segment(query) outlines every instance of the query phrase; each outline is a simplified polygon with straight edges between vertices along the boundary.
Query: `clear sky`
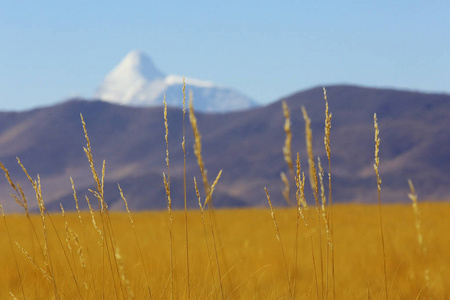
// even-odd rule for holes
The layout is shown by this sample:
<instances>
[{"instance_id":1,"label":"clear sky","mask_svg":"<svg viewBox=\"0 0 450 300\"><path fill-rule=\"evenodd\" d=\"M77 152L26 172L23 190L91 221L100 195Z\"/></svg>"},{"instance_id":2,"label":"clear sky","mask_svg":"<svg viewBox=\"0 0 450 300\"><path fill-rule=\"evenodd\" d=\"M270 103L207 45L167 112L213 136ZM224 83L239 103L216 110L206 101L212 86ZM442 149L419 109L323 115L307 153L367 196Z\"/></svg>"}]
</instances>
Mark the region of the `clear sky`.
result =
<instances>
[{"instance_id":1,"label":"clear sky","mask_svg":"<svg viewBox=\"0 0 450 300\"><path fill-rule=\"evenodd\" d=\"M384 1L195 1L66 1L0 1L0 110L21 110L55 103L74 96L91 97L105 76L130 50L139 49L148 54L160 70L167 74L175 74L207 80L237 89L261 103L268 103L300 90L320 85L344 83L378 87L391 87L422 91L450 93L450 0L407 1L398 0Z\"/></svg>"}]
</instances>

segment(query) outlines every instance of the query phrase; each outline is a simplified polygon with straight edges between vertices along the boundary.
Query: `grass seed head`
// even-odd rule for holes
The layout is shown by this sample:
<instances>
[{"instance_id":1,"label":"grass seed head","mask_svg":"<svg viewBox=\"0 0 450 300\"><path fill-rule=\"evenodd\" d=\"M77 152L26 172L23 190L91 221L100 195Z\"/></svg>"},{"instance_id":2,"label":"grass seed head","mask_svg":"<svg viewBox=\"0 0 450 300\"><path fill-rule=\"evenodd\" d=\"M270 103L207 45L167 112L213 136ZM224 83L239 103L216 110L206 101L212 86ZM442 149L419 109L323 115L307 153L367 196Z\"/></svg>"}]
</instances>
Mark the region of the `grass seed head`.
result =
<instances>
[{"instance_id":1,"label":"grass seed head","mask_svg":"<svg viewBox=\"0 0 450 300\"><path fill-rule=\"evenodd\" d=\"M323 88L324 94L324 98L326 106L325 111L325 131L324 142L328 160L330 160L331 152L330 145L331 125L331 121L332 115L333 114L329 113L329 108L327 98L326 88Z\"/></svg>"},{"instance_id":2,"label":"grass seed head","mask_svg":"<svg viewBox=\"0 0 450 300\"><path fill-rule=\"evenodd\" d=\"M377 187L380 192L381 189L381 184L382 182L379 173L379 150L380 146L379 129L378 125L377 118L376 114L374 114L374 119L375 139L375 158L374 169L376 173L377 179Z\"/></svg>"},{"instance_id":3,"label":"grass seed head","mask_svg":"<svg viewBox=\"0 0 450 300\"><path fill-rule=\"evenodd\" d=\"M313 151L312 138L311 121L309 117L308 116L306 109L302 106L302 111L305 122L305 128L306 144L308 156L309 172L309 178L311 187L314 193L314 197L318 205L318 180L316 174L317 174L314 162L314 156Z\"/></svg>"},{"instance_id":4,"label":"grass seed head","mask_svg":"<svg viewBox=\"0 0 450 300\"><path fill-rule=\"evenodd\" d=\"M193 98L192 91L190 91L189 96L189 115L191 126L192 127L195 141L194 144L194 153L197 159L205 189L205 193L207 196L210 192L210 187L207 178L207 172L204 167L204 161L203 163L202 153L201 136L198 127L197 118L195 117L193 103Z\"/></svg>"},{"instance_id":5,"label":"grass seed head","mask_svg":"<svg viewBox=\"0 0 450 300\"><path fill-rule=\"evenodd\" d=\"M203 208L211 201L212 195L214 191L214 189L218 182L222 174L222 170L220 170L217 176L210 189L210 191L206 199L205 200L205 204L204 202Z\"/></svg>"},{"instance_id":6,"label":"grass seed head","mask_svg":"<svg viewBox=\"0 0 450 300\"><path fill-rule=\"evenodd\" d=\"M410 192L408 196L412 202L412 206L415 217L415 225L417 233L418 242L424 254L426 253L426 248L423 241L423 237L422 233L421 222L420 213L418 205L417 196L414 186L411 179L409 179L408 182L410 188Z\"/></svg>"},{"instance_id":7,"label":"grass seed head","mask_svg":"<svg viewBox=\"0 0 450 300\"><path fill-rule=\"evenodd\" d=\"M281 172L280 175L281 179L283 183L284 187L282 190L282 194L285 199L287 204L290 205L291 205L290 196L290 183L288 178L284 172Z\"/></svg>"},{"instance_id":8,"label":"grass seed head","mask_svg":"<svg viewBox=\"0 0 450 300\"><path fill-rule=\"evenodd\" d=\"M282 104L284 116L285 120L284 129L286 135L285 144L283 148L283 152L285 161L287 163L291 176L294 176L293 162L292 157L291 147L292 137L291 127L290 114L289 109L285 101L283 101Z\"/></svg>"}]
</instances>

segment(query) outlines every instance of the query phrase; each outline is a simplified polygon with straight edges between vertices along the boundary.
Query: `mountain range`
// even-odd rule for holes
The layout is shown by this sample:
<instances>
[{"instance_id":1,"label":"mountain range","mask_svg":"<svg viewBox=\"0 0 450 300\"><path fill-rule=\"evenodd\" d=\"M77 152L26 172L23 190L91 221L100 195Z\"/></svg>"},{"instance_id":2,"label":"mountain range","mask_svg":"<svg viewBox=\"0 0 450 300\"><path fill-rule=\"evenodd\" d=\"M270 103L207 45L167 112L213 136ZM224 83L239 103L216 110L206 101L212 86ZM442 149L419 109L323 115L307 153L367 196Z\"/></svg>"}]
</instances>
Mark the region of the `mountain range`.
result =
<instances>
[{"instance_id":1,"label":"mountain range","mask_svg":"<svg viewBox=\"0 0 450 300\"><path fill-rule=\"evenodd\" d=\"M162 105L164 96L168 105L176 107L182 107L182 102L183 96L181 92L183 85L183 77L175 75L166 75L155 66L150 57L140 51L131 51L106 77L95 94L94 98L122 105L149 107ZM195 109L199 111L208 112L228 112L248 109L257 106L256 102L243 94L233 89L220 86L211 82L190 78L185 78L186 88L186 103L190 89L195 96Z\"/></svg>"},{"instance_id":2,"label":"mountain range","mask_svg":"<svg viewBox=\"0 0 450 300\"><path fill-rule=\"evenodd\" d=\"M83 149L86 144L79 114L84 115L97 169L101 169L102 161L106 160L105 196L111 209L123 209L117 183L122 187L131 209L165 209L166 201L162 173L166 171L163 107L131 107L100 101L75 99L52 106L20 112L0 112L0 160L10 171L13 179L20 183L29 199L30 208L36 210L34 191L16 161L18 156L34 180L39 173L44 198L48 209L57 211L61 202L66 209L74 209L74 204L69 177L73 178L82 207L86 209L84 195L94 198L88 190L95 187ZM413 179L420 200L450 198L450 96L443 94L429 94L388 89L379 89L350 86L329 86L327 90L332 122L331 136L333 199L334 203L353 202L376 203L377 197L374 167L374 139L373 114L377 113L380 130L380 172L382 180L381 196L384 203L409 201L407 179ZM280 172L288 172L282 153L285 138L282 106L280 100L269 105L243 111L224 113L196 113L202 138L203 156L209 179L213 180L219 171L224 172L215 191L213 201L216 207L267 206L263 187L267 187L275 203L282 204ZM323 144L325 105L322 88L313 88L283 98L290 108L293 134L292 151L300 153L303 169L307 175L308 168L301 106L305 107L311 119L315 155L327 162ZM171 106L168 113L172 200L175 208L183 208L182 110ZM193 136L187 117L186 130L188 206L195 209L198 205L193 186L193 177L201 178L193 151ZM9 195L11 190L5 178L0 183L0 200L9 212L19 209ZM307 201L313 203L311 191L306 189Z\"/></svg>"}]
</instances>

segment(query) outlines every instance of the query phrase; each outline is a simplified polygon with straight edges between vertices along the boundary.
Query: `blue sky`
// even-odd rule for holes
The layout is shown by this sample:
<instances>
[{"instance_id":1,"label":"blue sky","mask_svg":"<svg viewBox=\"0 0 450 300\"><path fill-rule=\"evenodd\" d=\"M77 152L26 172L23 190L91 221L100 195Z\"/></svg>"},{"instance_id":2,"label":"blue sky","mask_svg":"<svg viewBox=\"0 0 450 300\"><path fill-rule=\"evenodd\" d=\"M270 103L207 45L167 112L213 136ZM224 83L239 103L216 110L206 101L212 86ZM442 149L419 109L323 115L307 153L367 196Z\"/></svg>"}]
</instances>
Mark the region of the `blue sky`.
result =
<instances>
[{"instance_id":1,"label":"blue sky","mask_svg":"<svg viewBox=\"0 0 450 300\"><path fill-rule=\"evenodd\" d=\"M74 96L91 97L104 77L130 50L139 49L148 54L159 69L167 74L175 74L207 80L237 89L261 103L268 103L297 91L315 86L344 83L380 87L390 87L421 91L450 93L450 1L399 1L190 1L47 1L0 1L0 110L20 110L52 104Z\"/></svg>"}]
</instances>

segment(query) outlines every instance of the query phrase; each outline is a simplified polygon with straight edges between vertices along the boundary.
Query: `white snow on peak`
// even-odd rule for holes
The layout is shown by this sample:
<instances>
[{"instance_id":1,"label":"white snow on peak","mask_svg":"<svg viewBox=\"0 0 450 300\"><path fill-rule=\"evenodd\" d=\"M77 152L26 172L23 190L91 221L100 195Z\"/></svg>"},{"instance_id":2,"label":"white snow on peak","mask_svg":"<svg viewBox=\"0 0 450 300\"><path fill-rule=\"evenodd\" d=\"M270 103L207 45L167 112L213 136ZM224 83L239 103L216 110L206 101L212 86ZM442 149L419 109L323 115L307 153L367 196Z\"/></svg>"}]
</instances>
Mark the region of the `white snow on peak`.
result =
<instances>
[{"instance_id":1,"label":"white snow on peak","mask_svg":"<svg viewBox=\"0 0 450 300\"><path fill-rule=\"evenodd\" d=\"M93 97L122 105L143 106L158 106L163 104L163 98L166 94L166 100L169 105L182 107L182 94L183 76L171 75L167 76L157 69L150 58L141 51L131 51L106 77ZM255 102L246 96L236 91L216 85L211 82L190 78L185 78L186 86L187 90L192 89L194 97L194 107L198 110L212 112L223 112L241 110L256 106Z\"/></svg>"},{"instance_id":2,"label":"white snow on peak","mask_svg":"<svg viewBox=\"0 0 450 300\"><path fill-rule=\"evenodd\" d=\"M141 51L135 50L128 53L125 57L117 66L111 73L112 74L118 75L120 74L124 76L131 75L139 75L143 77L148 80L152 80L158 78L162 78L166 76L159 70L156 67L153 63L150 57Z\"/></svg>"}]
</instances>

